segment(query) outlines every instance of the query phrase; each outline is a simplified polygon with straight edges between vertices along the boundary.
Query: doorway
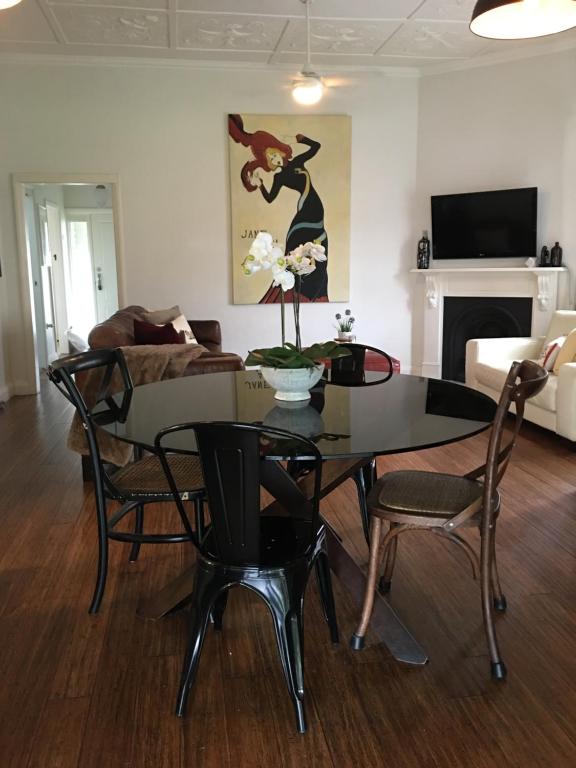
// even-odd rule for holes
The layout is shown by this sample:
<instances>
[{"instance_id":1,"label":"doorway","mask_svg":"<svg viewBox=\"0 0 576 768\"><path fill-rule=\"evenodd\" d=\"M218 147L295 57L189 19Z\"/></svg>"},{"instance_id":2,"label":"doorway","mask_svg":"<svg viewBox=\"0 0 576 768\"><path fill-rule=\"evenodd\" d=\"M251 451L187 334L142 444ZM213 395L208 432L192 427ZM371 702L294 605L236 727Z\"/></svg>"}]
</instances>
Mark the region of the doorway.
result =
<instances>
[{"instance_id":1,"label":"doorway","mask_svg":"<svg viewBox=\"0 0 576 768\"><path fill-rule=\"evenodd\" d=\"M54 360L62 355L88 348L88 336L92 327L118 310L122 283L120 265L117 179L113 177L79 180L77 176L58 179L37 179L27 174L14 175L14 191L21 266L23 304L27 322L28 379L25 393L38 392L40 372Z\"/></svg>"}]
</instances>

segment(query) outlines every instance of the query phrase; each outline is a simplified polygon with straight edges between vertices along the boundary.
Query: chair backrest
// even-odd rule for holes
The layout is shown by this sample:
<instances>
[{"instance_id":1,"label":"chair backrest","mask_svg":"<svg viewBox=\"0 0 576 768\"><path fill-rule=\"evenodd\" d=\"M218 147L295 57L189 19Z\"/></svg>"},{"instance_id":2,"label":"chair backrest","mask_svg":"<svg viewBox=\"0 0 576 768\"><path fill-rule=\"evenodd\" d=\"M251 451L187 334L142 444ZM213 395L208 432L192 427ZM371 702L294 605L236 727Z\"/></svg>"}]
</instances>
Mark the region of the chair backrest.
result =
<instances>
[{"instance_id":1,"label":"chair backrest","mask_svg":"<svg viewBox=\"0 0 576 768\"><path fill-rule=\"evenodd\" d=\"M544 345L559 337L568 335L576 326L576 311L570 310L558 310L553 313L548 330L546 335Z\"/></svg>"},{"instance_id":2,"label":"chair backrest","mask_svg":"<svg viewBox=\"0 0 576 768\"><path fill-rule=\"evenodd\" d=\"M121 416L125 410L133 389L133 383L123 354L120 349L98 349L67 356L54 361L48 368L48 377L60 391L74 406L85 432L91 460L94 479L97 493L101 491L100 484L105 483L115 492L110 480L103 471L96 433L89 411L97 402L106 401L109 411L110 420L122 420ZM97 370L101 370L101 378L91 381L89 396L82 393L75 379L76 374L83 374ZM120 405L111 397L113 384L115 389L124 392L122 401Z\"/></svg>"},{"instance_id":3,"label":"chair backrest","mask_svg":"<svg viewBox=\"0 0 576 768\"><path fill-rule=\"evenodd\" d=\"M261 486L270 492L279 503L282 511L295 521L306 521L304 538L298 541L298 550L303 552L314 542L319 523L322 457L317 447L309 440L284 430L256 425L224 422L198 422L174 426L163 430L156 437L155 446L179 509L183 512L182 503L168 460L170 436L187 431L193 431L201 461L211 520L210 542L214 547L220 561L229 565L260 565L262 558L260 537L261 529L260 510ZM276 460L308 460L310 469L315 473L313 497L309 500L286 470ZM203 542L197 542L201 552L209 554L203 547ZM183 445L180 434L177 445Z\"/></svg>"},{"instance_id":4,"label":"chair backrest","mask_svg":"<svg viewBox=\"0 0 576 768\"><path fill-rule=\"evenodd\" d=\"M384 351L371 346L354 342L345 344L345 348L350 351L350 355L332 360L330 382L336 384L344 384L349 386L381 383L390 379L393 373L393 362L391 357ZM382 377L372 382L366 382L365 371L382 371ZM378 362L374 362L374 355L378 357ZM366 354L370 352L375 353L372 355Z\"/></svg>"},{"instance_id":5,"label":"chair backrest","mask_svg":"<svg viewBox=\"0 0 576 768\"><path fill-rule=\"evenodd\" d=\"M485 514L490 515L492 511L492 504L496 494L496 490L507 468L523 419L525 401L537 395L544 388L549 374L535 362L528 360L521 361L513 363L508 374L500 397L491 432L484 471L485 483L483 503ZM505 432L505 422L512 403L515 407L515 423L504 446L502 445Z\"/></svg>"}]
</instances>

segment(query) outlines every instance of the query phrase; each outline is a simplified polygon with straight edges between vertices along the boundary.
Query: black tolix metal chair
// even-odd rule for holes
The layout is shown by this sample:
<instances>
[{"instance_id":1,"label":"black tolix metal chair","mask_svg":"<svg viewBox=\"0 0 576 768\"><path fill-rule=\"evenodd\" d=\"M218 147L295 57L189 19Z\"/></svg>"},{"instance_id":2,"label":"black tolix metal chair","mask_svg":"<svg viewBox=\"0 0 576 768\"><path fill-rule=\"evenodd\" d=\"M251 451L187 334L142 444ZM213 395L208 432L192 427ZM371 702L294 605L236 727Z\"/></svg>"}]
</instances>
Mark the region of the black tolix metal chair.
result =
<instances>
[{"instance_id":1,"label":"black tolix metal chair","mask_svg":"<svg viewBox=\"0 0 576 768\"><path fill-rule=\"evenodd\" d=\"M315 566L325 615L333 642L338 642L338 633L328 560L324 549L325 531L319 512L322 466L321 454L311 441L280 429L243 424L223 423L193 423L168 428L158 433L155 445L178 506L182 506L171 464L172 450L199 450L212 522L203 535L194 540L198 551L192 599L188 649L184 663L176 711L180 717L184 714L190 688L194 680L208 622L212 615L215 629L220 629L228 591L231 587L242 586L252 590L263 599L272 614L283 670L296 713L297 728L302 734L306 729L304 702L303 652L303 600L310 569ZM293 461L306 460L314 477L314 490L310 499L305 495L279 461ZM277 500L261 511L261 490L262 486Z\"/></svg>"},{"instance_id":2,"label":"black tolix metal chair","mask_svg":"<svg viewBox=\"0 0 576 768\"><path fill-rule=\"evenodd\" d=\"M167 480L158 456L149 455L111 471L102 459L98 438L97 423L124 421L128 411L133 385L124 357L120 349L99 349L68 356L52 363L48 369L48 377L75 408L85 433L92 467L97 515L99 550L97 580L89 611L95 614L99 609L105 589L108 565L108 539L131 543L130 561L136 561L141 544L177 543L192 540L195 534L182 503L177 506L184 531L176 533L144 534L144 504L174 501L173 491ZM199 458L191 456L172 456L170 460L172 474L181 500L193 500L195 507L195 528L202 530L204 486ZM101 379L97 385L96 402L106 401L107 409L98 415L97 422L90 415L89 408L75 380L76 373L101 372ZM134 532L116 531L117 525L130 511L135 513ZM108 499L120 503L120 508L109 518L107 512ZM120 405L112 395L113 384L121 394Z\"/></svg>"}]
</instances>

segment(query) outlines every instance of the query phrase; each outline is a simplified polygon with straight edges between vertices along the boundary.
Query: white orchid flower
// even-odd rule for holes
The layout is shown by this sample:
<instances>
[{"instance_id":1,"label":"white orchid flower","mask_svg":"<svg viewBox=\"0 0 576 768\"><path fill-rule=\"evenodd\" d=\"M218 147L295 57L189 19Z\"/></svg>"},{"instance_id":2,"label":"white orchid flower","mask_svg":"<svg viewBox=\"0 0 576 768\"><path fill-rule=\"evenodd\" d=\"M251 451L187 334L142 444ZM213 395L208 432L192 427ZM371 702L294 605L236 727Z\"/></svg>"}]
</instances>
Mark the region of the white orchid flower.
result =
<instances>
[{"instance_id":1,"label":"white orchid flower","mask_svg":"<svg viewBox=\"0 0 576 768\"><path fill-rule=\"evenodd\" d=\"M270 256L274 248L272 235L267 232L259 232L257 236L252 243L249 251L249 255L254 257L256 260L261 261Z\"/></svg>"},{"instance_id":2,"label":"white orchid flower","mask_svg":"<svg viewBox=\"0 0 576 768\"><path fill-rule=\"evenodd\" d=\"M304 263L298 266L296 272L299 276L303 276L312 273L316 268L315 264L312 262L310 263Z\"/></svg>"},{"instance_id":3,"label":"white orchid flower","mask_svg":"<svg viewBox=\"0 0 576 768\"><path fill-rule=\"evenodd\" d=\"M308 242L303 246L305 251L306 255L312 258L316 261L326 261L327 259L324 246L317 243L312 242Z\"/></svg>"},{"instance_id":4,"label":"white orchid flower","mask_svg":"<svg viewBox=\"0 0 576 768\"><path fill-rule=\"evenodd\" d=\"M293 273L287 270L283 270L274 274L273 284L275 287L280 286L282 290L286 291L294 287L295 283L295 278Z\"/></svg>"},{"instance_id":5,"label":"white orchid flower","mask_svg":"<svg viewBox=\"0 0 576 768\"><path fill-rule=\"evenodd\" d=\"M299 245L288 254L287 258L293 262L297 262L304 254L304 245Z\"/></svg>"}]
</instances>

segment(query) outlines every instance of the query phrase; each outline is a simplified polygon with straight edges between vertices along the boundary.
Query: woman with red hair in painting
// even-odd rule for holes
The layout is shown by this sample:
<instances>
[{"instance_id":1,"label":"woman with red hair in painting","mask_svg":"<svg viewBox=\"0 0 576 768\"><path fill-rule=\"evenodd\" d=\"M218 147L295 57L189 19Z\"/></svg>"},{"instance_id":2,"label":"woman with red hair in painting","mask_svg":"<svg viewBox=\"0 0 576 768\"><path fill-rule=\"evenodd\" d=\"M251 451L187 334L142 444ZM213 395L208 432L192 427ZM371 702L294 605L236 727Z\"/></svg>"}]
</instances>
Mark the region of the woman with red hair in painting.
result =
<instances>
[{"instance_id":1,"label":"woman with red hair in painting","mask_svg":"<svg viewBox=\"0 0 576 768\"><path fill-rule=\"evenodd\" d=\"M229 134L234 141L252 150L253 159L244 165L241 171L241 180L248 193L259 189L266 202L273 203L283 186L299 193L296 213L292 220L286 237L285 252L288 253L305 242L315 242L323 246L328 257L328 238L324 226L324 208L321 200L313 186L305 163L316 155L321 144L300 134L296 136L297 142L308 146L308 150L292 158L292 148L266 131L245 132L241 115L229 115ZM310 274L302 277L300 293L301 302L328 302L328 284L327 261L316 263L316 269ZM270 287L259 303L274 303L280 301L280 287ZM270 190L266 189L259 173L259 168L275 174ZM292 300L292 291L288 291L285 296L288 301Z\"/></svg>"}]
</instances>

